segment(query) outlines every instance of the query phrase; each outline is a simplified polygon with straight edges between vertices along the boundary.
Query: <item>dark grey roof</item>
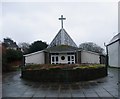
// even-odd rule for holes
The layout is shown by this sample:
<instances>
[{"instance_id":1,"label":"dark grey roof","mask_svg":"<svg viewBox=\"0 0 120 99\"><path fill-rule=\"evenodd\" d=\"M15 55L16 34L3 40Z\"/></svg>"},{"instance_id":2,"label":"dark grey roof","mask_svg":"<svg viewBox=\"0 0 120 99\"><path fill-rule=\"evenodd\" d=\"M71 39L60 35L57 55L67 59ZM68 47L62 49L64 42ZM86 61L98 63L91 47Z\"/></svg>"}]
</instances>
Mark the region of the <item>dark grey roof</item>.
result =
<instances>
[{"instance_id":1,"label":"dark grey roof","mask_svg":"<svg viewBox=\"0 0 120 99\"><path fill-rule=\"evenodd\" d=\"M63 29L60 29L58 33L48 47L48 48L59 45L67 45L75 47L77 47L77 45L75 43L65 30L66 29L61 28Z\"/></svg>"},{"instance_id":2,"label":"dark grey roof","mask_svg":"<svg viewBox=\"0 0 120 99\"><path fill-rule=\"evenodd\" d=\"M54 53L59 52L59 53L66 52L75 52L79 49L76 47L75 47L67 45L56 45L58 46L51 47L44 50L45 51Z\"/></svg>"},{"instance_id":3,"label":"dark grey roof","mask_svg":"<svg viewBox=\"0 0 120 99\"><path fill-rule=\"evenodd\" d=\"M114 36L110 42L111 43L119 39L120 39L120 33L118 33L118 34Z\"/></svg>"},{"instance_id":4,"label":"dark grey roof","mask_svg":"<svg viewBox=\"0 0 120 99\"><path fill-rule=\"evenodd\" d=\"M109 43L109 44L106 45L108 46L120 40L120 33L119 33L113 37Z\"/></svg>"}]
</instances>

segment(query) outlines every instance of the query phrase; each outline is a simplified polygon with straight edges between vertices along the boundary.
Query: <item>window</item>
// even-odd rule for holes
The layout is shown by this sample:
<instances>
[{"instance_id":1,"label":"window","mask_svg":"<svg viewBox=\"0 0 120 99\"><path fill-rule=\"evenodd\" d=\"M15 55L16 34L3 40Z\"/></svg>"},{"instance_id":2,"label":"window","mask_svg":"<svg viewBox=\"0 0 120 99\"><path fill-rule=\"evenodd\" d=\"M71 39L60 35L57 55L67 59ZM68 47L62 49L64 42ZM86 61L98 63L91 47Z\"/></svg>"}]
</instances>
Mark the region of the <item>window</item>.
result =
<instances>
[{"instance_id":1,"label":"window","mask_svg":"<svg viewBox=\"0 0 120 99\"><path fill-rule=\"evenodd\" d=\"M51 64L58 64L59 60L58 56L56 55L51 55Z\"/></svg>"},{"instance_id":2,"label":"window","mask_svg":"<svg viewBox=\"0 0 120 99\"><path fill-rule=\"evenodd\" d=\"M74 64L75 62L75 55L69 55L68 58L68 64Z\"/></svg>"},{"instance_id":3,"label":"window","mask_svg":"<svg viewBox=\"0 0 120 99\"><path fill-rule=\"evenodd\" d=\"M54 57L52 57L52 62L54 62Z\"/></svg>"},{"instance_id":4,"label":"window","mask_svg":"<svg viewBox=\"0 0 120 99\"><path fill-rule=\"evenodd\" d=\"M70 56L68 56L68 61L70 61Z\"/></svg>"},{"instance_id":5,"label":"window","mask_svg":"<svg viewBox=\"0 0 120 99\"><path fill-rule=\"evenodd\" d=\"M70 64L70 62L67 63Z\"/></svg>"},{"instance_id":6,"label":"window","mask_svg":"<svg viewBox=\"0 0 120 99\"><path fill-rule=\"evenodd\" d=\"M74 56L71 56L72 59L74 59Z\"/></svg>"},{"instance_id":7,"label":"window","mask_svg":"<svg viewBox=\"0 0 120 99\"><path fill-rule=\"evenodd\" d=\"M56 60L58 63L58 56L56 56Z\"/></svg>"},{"instance_id":8,"label":"window","mask_svg":"<svg viewBox=\"0 0 120 99\"><path fill-rule=\"evenodd\" d=\"M64 60L65 60L65 56L62 56L61 59Z\"/></svg>"}]
</instances>

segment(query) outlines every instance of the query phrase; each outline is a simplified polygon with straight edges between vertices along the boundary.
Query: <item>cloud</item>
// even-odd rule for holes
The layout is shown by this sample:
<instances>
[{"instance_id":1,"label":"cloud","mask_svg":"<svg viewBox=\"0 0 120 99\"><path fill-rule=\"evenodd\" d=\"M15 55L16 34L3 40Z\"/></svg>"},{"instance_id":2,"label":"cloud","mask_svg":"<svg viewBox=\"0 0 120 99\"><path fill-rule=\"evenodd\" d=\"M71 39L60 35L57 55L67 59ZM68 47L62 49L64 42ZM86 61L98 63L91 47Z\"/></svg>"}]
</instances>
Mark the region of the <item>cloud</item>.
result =
<instances>
[{"instance_id":1,"label":"cloud","mask_svg":"<svg viewBox=\"0 0 120 99\"><path fill-rule=\"evenodd\" d=\"M111 2L112 3L106 2L108 3L103 2L99 3L95 2L91 2L85 3L87 2L73 3L27 3L21 2L23 3L3 3L2 7L3 9L3 31L2 38L6 37L10 37L18 43L19 42L27 42L31 43L36 40L41 40L50 43L61 27L60 25L60 21L58 19L62 13L66 19L66 21L64 21L64 27L68 33L73 39L76 43L78 45L83 42L91 41L94 42L103 47L103 43L105 42L107 43L118 31L117 23L118 19L117 9L117 3Z\"/></svg>"}]
</instances>

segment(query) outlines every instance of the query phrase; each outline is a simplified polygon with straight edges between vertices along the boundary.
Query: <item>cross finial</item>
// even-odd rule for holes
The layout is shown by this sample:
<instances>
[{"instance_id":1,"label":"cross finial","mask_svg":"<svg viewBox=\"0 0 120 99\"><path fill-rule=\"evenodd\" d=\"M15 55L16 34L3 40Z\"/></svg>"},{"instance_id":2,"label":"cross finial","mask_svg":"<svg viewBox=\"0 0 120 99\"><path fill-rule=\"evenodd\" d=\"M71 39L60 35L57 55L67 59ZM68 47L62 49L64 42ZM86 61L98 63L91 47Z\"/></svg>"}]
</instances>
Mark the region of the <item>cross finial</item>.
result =
<instances>
[{"instance_id":1,"label":"cross finial","mask_svg":"<svg viewBox=\"0 0 120 99\"><path fill-rule=\"evenodd\" d=\"M63 18L63 15L60 16L62 17L58 19L61 20L61 26L63 29L63 20L66 20L66 18Z\"/></svg>"}]
</instances>

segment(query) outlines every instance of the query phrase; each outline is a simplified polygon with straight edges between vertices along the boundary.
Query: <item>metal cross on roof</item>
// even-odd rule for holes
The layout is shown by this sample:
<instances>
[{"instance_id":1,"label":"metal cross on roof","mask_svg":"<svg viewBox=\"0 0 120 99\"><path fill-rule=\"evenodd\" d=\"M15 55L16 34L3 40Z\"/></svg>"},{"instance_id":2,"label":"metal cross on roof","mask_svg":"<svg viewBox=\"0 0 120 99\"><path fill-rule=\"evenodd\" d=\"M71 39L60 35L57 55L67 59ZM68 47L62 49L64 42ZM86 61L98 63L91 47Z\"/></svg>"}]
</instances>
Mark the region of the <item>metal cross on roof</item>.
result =
<instances>
[{"instance_id":1,"label":"metal cross on roof","mask_svg":"<svg viewBox=\"0 0 120 99\"><path fill-rule=\"evenodd\" d=\"M66 20L66 18L63 18L63 15L60 16L62 17L58 19L61 20L61 26L63 29L63 20Z\"/></svg>"}]
</instances>

